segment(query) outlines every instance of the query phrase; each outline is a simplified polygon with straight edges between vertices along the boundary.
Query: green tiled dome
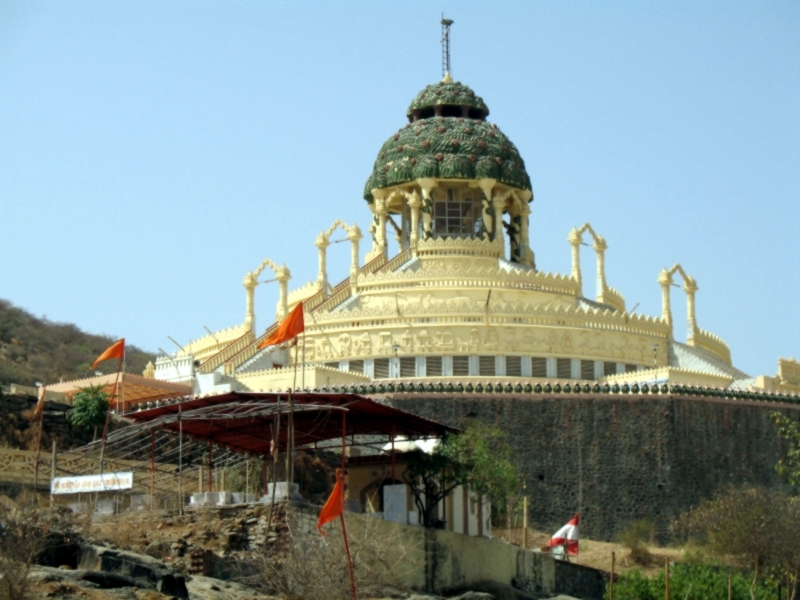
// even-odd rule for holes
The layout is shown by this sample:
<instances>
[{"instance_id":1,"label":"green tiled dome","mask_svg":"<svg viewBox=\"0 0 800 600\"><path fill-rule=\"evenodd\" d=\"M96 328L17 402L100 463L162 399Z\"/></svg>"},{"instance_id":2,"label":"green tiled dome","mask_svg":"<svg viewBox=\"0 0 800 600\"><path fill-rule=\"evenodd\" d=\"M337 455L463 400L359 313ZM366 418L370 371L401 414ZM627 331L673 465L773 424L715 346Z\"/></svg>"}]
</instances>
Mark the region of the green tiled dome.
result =
<instances>
[{"instance_id":1,"label":"green tiled dome","mask_svg":"<svg viewBox=\"0 0 800 600\"><path fill-rule=\"evenodd\" d=\"M463 85L459 82L440 82L440 83L428 86L418 94L409 107L406 115L411 117L415 110L422 110L440 105L451 105L466 106L480 110L485 118L489 113L489 109L481 97L477 96L468 86Z\"/></svg>"},{"instance_id":2,"label":"green tiled dome","mask_svg":"<svg viewBox=\"0 0 800 600\"><path fill-rule=\"evenodd\" d=\"M370 204L374 199L371 190L384 188L422 178L470 179L491 178L518 189L531 190L531 184L523 160L514 144L493 124L477 120L452 117L435 117L417 121L409 124L384 143L365 186L364 197Z\"/></svg>"}]
</instances>

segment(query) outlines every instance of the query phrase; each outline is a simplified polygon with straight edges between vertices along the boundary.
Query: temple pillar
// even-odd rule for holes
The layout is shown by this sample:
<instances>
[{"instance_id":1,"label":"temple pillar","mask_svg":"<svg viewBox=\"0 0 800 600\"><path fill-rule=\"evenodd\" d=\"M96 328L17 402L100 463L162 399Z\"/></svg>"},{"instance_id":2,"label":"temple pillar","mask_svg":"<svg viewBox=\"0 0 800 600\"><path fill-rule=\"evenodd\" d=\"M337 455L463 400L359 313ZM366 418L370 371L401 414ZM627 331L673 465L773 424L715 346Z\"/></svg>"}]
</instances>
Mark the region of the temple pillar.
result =
<instances>
[{"instance_id":1,"label":"temple pillar","mask_svg":"<svg viewBox=\"0 0 800 600\"><path fill-rule=\"evenodd\" d=\"M436 185L436 180L429 178L416 180L421 189L422 195L422 205L421 209L422 215L422 236L423 240L433 239L433 213L434 209L433 202L431 195L431 191Z\"/></svg>"},{"instance_id":2,"label":"temple pillar","mask_svg":"<svg viewBox=\"0 0 800 600\"><path fill-rule=\"evenodd\" d=\"M276 317L276 321L281 321L288 313L288 281L292 278L289 270L285 265L281 265L276 271L276 278L279 283L279 300L278 309Z\"/></svg>"},{"instance_id":3,"label":"temple pillar","mask_svg":"<svg viewBox=\"0 0 800 600\"><path fill-rule=\"evenodd\" d=\"M518 202L514 202L509 209L509 216L510 218L508 231L509 241L509 258L511 262L516 262L521 263L520 233L521 227L521 220Z\"/></svg>"},{"instance_id":4,"label":"temple pillar","mask_svg":"<svg viewBox=\"0 0 800 600\"><path fill-rule=\"evenodd\" d=\"M317 288L326 293L327 287L326 250L329 245L329 241L327 237L324 233L320 233L317 237L315 243L319 251L318 264Z\"/></svg>"},{"instance_id":5,"label":"temple pillar","mask_svg":"<svg viewBox=\"0 0 800 600\"><path fill-rule=\"evenodd\" d=\"M604 259L604 253L607 248L607 244L602 236L597 236L594 241L593 249L596 251L597 267L597 293L596 300L601 303L604 302L604 293L607 287L605 274Z\"/></svg>"},{"instance_id":6,"label":"temple pillar","mask_svg":"<svg viewBox=\"0 0 800 600\"><path fill-rule=\"evenodd\" d=\"M388 248L386 232L388 208L387 207L387 199L375 199L376 204L377 228L376 235L377 245L381 253L386 253Z\"/></svg>"},{"instance_id":7,"label":"temple pillar","mask_svg":"<svg viewBox=\"0 0 800 600\"><path fill-rule=\"evenodd\" d=\"M255 323L254 300L255 289L257 285L257 278L252 271L248 271L244 279L243 284L246 290L246 304L245 325L248 326L251 331L255 331Z\"/></svg>"},{"instance_id":8,"label":"temple pillar","mask_svg":"<svg viewBox=\"0 0 800 600\"><path fill-rule=\"evenodd\" d=\"M482 191L482 200L481 213L484 225L486 236L490 241L494 239L494 210L491 202L493 189L496 184L496 180L487 178L478 180L478 185Z\"/></svg>"},{"instance_id":9,"label":"temple pillar","mask_svg":"<svg viewBox=\"0 0 800 600\"><path fill-rule=\"evenodd\" d=\"M672 336L672 318L670 302L670 287L672 283L672 278L667 269L663 269L659 275L658 282L662 288L662 319L669 325L670 331L669 330L670 339Z\"/></svg>"},{"instance_id":10,"label":"temple pillar","mask_svg":"<svg viewBox=\"0 0 800 600\"><path fill-rule=\"evenodd\" d=\"M582 240L581 235L577 229L578 228L573 228L568 235L568 242L570 243L572 251L572 266L571 277L576 280L579 288L579 295L583 296L582 283L582 279L580 261L580 245Z\"/></svg>"},{"instance_id":11,"label":"temple pillar","mask_svg":"<svg viewBox=\"0 0 800 600\"><path fill-rule=\"evenodd\" d=\"M502 216L505 205L505 199L500 194L496 194L493 198L492 203L494 210L494 240L500 243L501 256L504 256L504 252L505 246L504 241Z\"/></svg>"},{"instance_id":12,"label":"temple pillar","mask_svg":"<svg viewBox=\"0 0 800 600\"><path fill-rule=\"evenodd\" d=\"M697 329L695 309L695 292L699 289L694 279L690 277L685 279L683 288L686 293L687 297L687 341L692 339Z\"/></svg>"},{"instance_id":13,"label":"temple pillar","mask_svg":"<svg viewBox=\"0 0 800 600\"><path fill-rule=\"evenodd\" d=\"M529 217L531 210L528 201L530 199L523 196L522 199L519 213L520 217L520 247L521 263L531 267L535 267L532 251L530 247L529 236Z\"/></svg>"},{"instance_id":14,"label":"temple pillar","mask_svg":"<svg viewBox=\"0 0 800 600\"><path fill-rule=\"evenodd\" d=\"M359 271L359 242L362 237L361 232L357 225L354 225L348 232L347 236L351 243L351 256L350 279L351 288L355 289L356 284Z\"/></svg>"},{"instance_id":15,"label":"temple pillar","mask_svg":"<svg viewBox=\"0 0 800 600\"><path fill-rule=\"evenodd\" d=\"M419 237L418 231L419 229L420 209L422 205L422 201L418 192L414 191L410 196L408 200L408 205L410 209L411 225L410 224L409 241L412 254L416 257L417 249L417 245Z\"/></svg>"}]
</instances>

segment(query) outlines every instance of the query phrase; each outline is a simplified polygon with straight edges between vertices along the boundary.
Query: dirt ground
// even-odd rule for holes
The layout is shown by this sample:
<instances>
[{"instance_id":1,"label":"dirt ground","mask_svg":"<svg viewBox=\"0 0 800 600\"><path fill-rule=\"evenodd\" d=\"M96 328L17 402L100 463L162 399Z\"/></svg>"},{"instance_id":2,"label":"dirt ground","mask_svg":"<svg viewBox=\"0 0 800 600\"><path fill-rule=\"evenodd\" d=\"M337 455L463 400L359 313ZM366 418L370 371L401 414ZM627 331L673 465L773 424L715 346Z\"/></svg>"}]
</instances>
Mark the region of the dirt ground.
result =
<instances>
[{"instance_id":1,"label":"dirt ground","mask_svg":"<svg viewBox=\"0 0 800 600\"><path fill-rule=\"evenodd\" d=\"M646 546L647 553L640 553L641 557L639 562L633 559L628 548L618 543L589 540L581 538L579 557L569 559L580 564L606 571L611 571L611 559L612 551L616 555L615 568L615 573L623 573L635 568L641 569L648 575L653 574L663 568L666 560L681 561L684 557L685 550L681 548L668 548L653 546ZM552 534L528 529L527 548L541 548L545 547ZM500 540L522 545L522 529L511 530L511 535L508 530L493 528L492 532L493 536Z\"/></svg>"}]
</instances>

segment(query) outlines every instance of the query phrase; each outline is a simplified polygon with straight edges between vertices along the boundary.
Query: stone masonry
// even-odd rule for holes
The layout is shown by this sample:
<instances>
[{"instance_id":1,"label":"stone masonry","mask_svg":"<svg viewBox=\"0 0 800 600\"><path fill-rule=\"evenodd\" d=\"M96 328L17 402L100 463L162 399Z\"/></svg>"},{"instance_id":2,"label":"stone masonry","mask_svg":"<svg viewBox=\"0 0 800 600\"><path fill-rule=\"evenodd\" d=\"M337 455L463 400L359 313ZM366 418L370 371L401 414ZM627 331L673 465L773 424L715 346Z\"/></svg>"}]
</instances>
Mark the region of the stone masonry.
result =
<instances>
[{"instance_id":1,"label":"stone masonry","mask_svg":"<svg viewBox=\"0 0 800 600\"><path fill-rule=\"evenodd\" d=\"M786 485L774 468L786 448L768 414L776 409L795 418L800 417L800 406L688 396L596 395L465 395L425 394L398 394L388 401L398 408L458 427L465 427L472 419L502 427L517 455L529 498L531 525L546 530L554 530L580 511L582 532L588 537L600 540L613 540L631 520L652 517L660 540L669 538L669 525L676 517L728 485L757 485L780 489Z\"/></svg>"}]
</instances>

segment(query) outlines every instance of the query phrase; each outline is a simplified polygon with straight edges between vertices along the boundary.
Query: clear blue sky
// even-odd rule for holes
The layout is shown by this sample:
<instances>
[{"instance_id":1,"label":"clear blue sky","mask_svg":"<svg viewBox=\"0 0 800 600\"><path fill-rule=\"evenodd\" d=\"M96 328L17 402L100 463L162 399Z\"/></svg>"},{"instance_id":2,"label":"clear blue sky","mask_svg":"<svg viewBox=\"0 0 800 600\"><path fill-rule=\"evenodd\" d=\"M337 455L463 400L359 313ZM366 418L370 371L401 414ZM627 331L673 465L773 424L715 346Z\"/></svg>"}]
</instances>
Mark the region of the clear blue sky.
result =
<instances>
[{"instance_id":1,"label":"clear blue sky","mask_svg":"<svg viewBox=\"0 0 800 600\"><path fill-rule=\"evenodd\" d=\"M777 356L800 356L800 2L360 2L26 2L0 1L0 297L52 320L73 322L88 331L121 336L146 349L173 348L166 334L182 342L242 321L244 309L243 275L266 257L288 264L297 286L316 276L315 235L338 217L368 227L369 214L361 192L381 144L405 123L405 109L421 88L440 79L440 12L455 20L452 37L453 75L485 98L495 123L518 145L533 181L532 242L540 269L569 273L569 228L589 220L608 241L608 279L640 313L660 315L659 270L679 261L698 282L698 325L729 341L736 365L751 374L775 374ZM272 321L277 293L274 284L258 288L259 329ZM331 248L331 280L345 278L349 249L340 243ZM682 290L672 292L677 339L684 339L685 305ZM585 248L583 266L588 292L594 283L592 252Z\"/></svg>"}]
</instances>

